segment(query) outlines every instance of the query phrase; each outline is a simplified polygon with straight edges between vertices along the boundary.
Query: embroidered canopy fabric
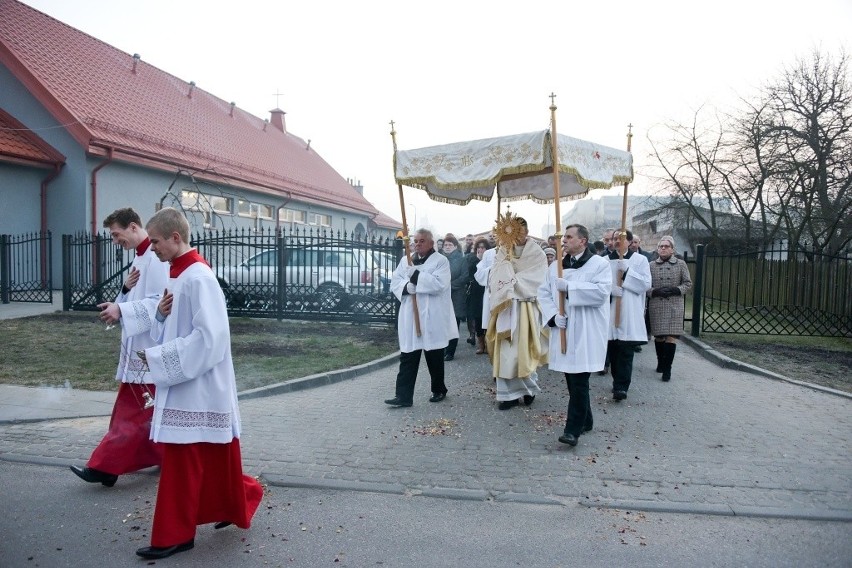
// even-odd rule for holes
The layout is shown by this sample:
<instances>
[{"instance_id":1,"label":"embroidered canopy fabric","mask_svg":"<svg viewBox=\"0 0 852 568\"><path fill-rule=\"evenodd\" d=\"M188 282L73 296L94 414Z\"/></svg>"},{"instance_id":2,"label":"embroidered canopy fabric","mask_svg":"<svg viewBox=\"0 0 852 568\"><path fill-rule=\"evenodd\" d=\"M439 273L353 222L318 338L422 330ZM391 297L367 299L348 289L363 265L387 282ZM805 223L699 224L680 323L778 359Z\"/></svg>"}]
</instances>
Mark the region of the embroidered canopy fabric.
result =
<instances>
[{"instance_id":1,"label":"embroidered canopy fabric","mask_svg":"<svg viewBox=\"0 0 852 568\"><path fill-rule=\"evenodd\" d=\"M396 152L394 160L396 183L425 190L433 200L455 204L464 205L473 200L489 201L493 198L495 185L500 198L507 201L528 199L541 203L552 203L554 198L551 150L551 131L543 131L436 146ZM560 178L560 199L583 197L590 189L605 188L631 182L633 178L632 155L628 152L557 134Z\"/></svg>"}]
</instances>

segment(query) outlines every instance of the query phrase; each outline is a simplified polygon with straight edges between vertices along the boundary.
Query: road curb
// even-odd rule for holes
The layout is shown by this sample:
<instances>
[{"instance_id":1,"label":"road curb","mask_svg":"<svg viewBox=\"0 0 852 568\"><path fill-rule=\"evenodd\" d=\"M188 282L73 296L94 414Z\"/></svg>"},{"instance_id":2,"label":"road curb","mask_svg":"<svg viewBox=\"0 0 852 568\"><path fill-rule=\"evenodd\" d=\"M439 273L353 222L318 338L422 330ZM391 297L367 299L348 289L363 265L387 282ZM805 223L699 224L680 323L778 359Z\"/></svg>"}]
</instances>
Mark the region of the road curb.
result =
<instances>
[{"instance_id":1,"label":"road curb","mask_svg":"<svg viewBox=\"0 0 852 568\"><path fill-rule=\"evenodd\" d=\"M614 509L628 511L636 511L660 513L696 514L705 515L800 520L815 521L852 522L852 511L793 508L759 507L749 506L727 505L692 503L680 503L622 500L581 499L580 504L589 508Z\"/></svg>"},{"instance_id":2,"label":"road curb","mask_svg":"<svg viewBox=\"0 0 852 568\"><path fill-rule=\"evenodd\" d=\"M356 378L391 365L398 360L399 353L397 352L371 362L344 369L317 374L284 382L239 392L237 397L241 400L245 400L270 396L328 385Z\"/></svg>"},{"instance_id":3,"label":"road curb","mask_svg":"<svg viewBox=\"0 0 852 568\"><path fill-rule=\"evenodd\" d=\"M743 362L728 357L707 344L689 335L682 335L680 340L691 347L703 357L723 368L735 370L765 377L789 383L845 398L852 399L852 394L842 391L803 381L792 379L777 373Z\"/></svg>"}]
</instances>

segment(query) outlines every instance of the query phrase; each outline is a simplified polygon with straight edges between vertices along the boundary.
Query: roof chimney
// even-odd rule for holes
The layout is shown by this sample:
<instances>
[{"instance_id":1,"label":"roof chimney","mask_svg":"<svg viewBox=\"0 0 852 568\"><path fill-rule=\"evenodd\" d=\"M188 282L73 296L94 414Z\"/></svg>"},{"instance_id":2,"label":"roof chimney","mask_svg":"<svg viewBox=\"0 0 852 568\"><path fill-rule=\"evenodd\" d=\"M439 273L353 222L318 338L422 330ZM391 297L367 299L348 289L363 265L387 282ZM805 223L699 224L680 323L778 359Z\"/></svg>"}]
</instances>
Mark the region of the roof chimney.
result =
<instances>
[{"instance_id":1,"label":"roof chimney","mask_svg":"<svg viewBox=\"0 0 852 568\"><path fill-rule=\"evenodd\" d=\"M192 94L196 85L197 84L193 81L190 81L189 86L189 88L187 96L188 98L192 98Z\"/></svg>"},{"instance_id":2,"label":"roof chimney","mask_svg":"<svg viewBox=\"0 0 852 568\"><path fill-rule=\"evenodd\" d=\"M236 103L232 101L230 104L230 110L229 114L232 118L234 115L234 110Z\"/></svg>"},{"instance_id":3,"label":"roof chimney","mask_svg":"<svg viewBox=\"0 0 852 568\"><path fill-rule=\"evenodd\" d=\"M137 73L137 64L141 58L141 56L137 53L136 53L131 57L133 58L133 62L132 73L135 74Z\"/></svg>"},{"instance_id":4,"label":"roof chimney","mask_svg":"<svg viewBox=\"0 0 852 568\"><path fill-rule=\"evenodd\" d=\"M270 111L271 115L271 124L275 127L281 131L287 133L286 129L284 117L285 113L282 109L276 108Z\"/></svg>"}]
</instances>

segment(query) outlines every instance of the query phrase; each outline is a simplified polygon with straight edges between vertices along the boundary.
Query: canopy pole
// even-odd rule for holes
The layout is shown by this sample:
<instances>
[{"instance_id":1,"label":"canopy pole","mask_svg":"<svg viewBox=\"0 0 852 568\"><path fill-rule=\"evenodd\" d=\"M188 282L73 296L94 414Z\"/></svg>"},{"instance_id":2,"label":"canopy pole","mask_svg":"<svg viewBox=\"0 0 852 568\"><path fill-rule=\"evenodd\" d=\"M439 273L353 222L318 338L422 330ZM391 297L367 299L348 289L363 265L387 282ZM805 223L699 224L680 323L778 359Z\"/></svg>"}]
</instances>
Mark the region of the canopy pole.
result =
<instances>
[{"instance_id":1,"label":"canopy pole","mask_svg":"<svg viewBox=\"0 0 852 568\"><path fill-rule=\"evenodd\" d=\"M410 240L409 231L407 222L402 184L398 183L398 191L401 213L403 229L403 242L408 265L412 265L411 253L409 244ZM412 301L415 329L417 337L421 337L421 330L417 298L416 293L411 295ZM390 121L394 155L394 176L396 179L396 174L395 170L396 164L397 145L395 136L394 121Z\"/></svg>"},{"instance_id":2,"label":"canopy pole","mask_svg":"<svg viewBox=\"0 0 852 568\"><path fill-rule=\"evenodd\" d=\"M556 116L555 93L550 93L551 103L550 107L551 115L551 152L553 177L554 199L556 222L556 229L555 234L557 238L556 247L556 253L557 273L558 278L563 278L562 253L562 235L560 205L560 191L559 168L558 146L556 122ZM567 336L565 328L559 328L560 332L561 353L565 354L567 350ZM559 315L565 316L565 294L559 293Z\"/></svg>"},{"instance_id":3,"label":"canopy pole","mask_svg":"<svg viewBox=\"0 0 852 568\"><path fill-rule=\"evenodd\" d=\"M621 243L626 241L626 223L628 199L628 188L629 182L625 182L623 192L622 214L621 219L621 226L617 248L619 259L623 259L623 256ZM620 326L621 312L621 297L616 297L615 307L614 324L617 329ZM632 123L628 125L627 144L627 152L631 152L632 132ZM624 272L621 270L617 270L617 286L621 287L623 284L623 276Z\"/></svg>"}]
</instances>

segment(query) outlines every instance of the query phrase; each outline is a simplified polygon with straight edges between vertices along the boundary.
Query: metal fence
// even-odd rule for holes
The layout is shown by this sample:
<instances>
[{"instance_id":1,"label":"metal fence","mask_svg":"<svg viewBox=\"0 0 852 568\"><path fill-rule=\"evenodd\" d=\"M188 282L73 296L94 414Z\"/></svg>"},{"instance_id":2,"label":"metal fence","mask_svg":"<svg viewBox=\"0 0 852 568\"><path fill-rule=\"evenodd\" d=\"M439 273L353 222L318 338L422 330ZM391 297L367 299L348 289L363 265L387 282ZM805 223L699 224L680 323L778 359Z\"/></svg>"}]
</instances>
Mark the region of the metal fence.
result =
<instances>
[{"instance_id":1,"label":"metal fence","mask_svg":"<svg viewBox=\"0 0 852 568\"><path fill-rule=\"evenodd\" d=\"M243 230L207 231L193 235L190 242L210 264L224 293L230 315L284 319L306 319L371 323L395 323L398 303L389 290L390 278L402 254L402 240L369 239L353 235L306 229L288 232ZM112 244L108 235L80 234L63 236L63 271L64 309L95 309L98 303L111 300L118 294L133 255Z\"/></svg>"},{"instance_id":2,"label":"metal fence","mask_svg":"<svg viewBox=\"0 0 852 568\"><path fill-rule=\"evenodd\" d=\"M52 237L50 232L38 232L21 235L0 235L0 301L4 304L15 302L52 303L52 260L51 249Z\"/></svg>"},{"instance_id":3,"label":"metal fence","mask_svg":"<svg viewBox=\"0 0 852 568\"><path fill-rule=\"evenodd\" d=\"M704 332L753 334L852 337L852 295L849 288L852 283L852 259L847 255L828 255L809 247L791 247L779 244L774 248L737 252L714 253L713 249L699 245L696 256L692 322L692 336Z\"/></svg>"},{"instance_id":4,"label":"metal fence","mask_svg":"<svg viewBox=\"0 0 852 568\"><path fill-rule=\"evenodd\" d=\"M392 323L396 321L397 302L389 290L390 278L402 254L402 240L370 239L338 232L304 229L289 232L241 230L227 231L208 231L194 235L193 244L208 261L219 279L231 314L282 319L313 319Z\"/></svg>"},{"instance_id":5,"label":"metal fence","mask_svg":"<svg viewBox=\"0 0 852 568\"><path fill-rule=\"evenodd\" d=\"M72 235L63 235L62 246L63 296L63 310L97 310L97 304L114 300L121 288L133 257L133 251L126 251L112 243L111 237L107 234L91 234L83 231Z\"/></svg>"}]
</instances>

